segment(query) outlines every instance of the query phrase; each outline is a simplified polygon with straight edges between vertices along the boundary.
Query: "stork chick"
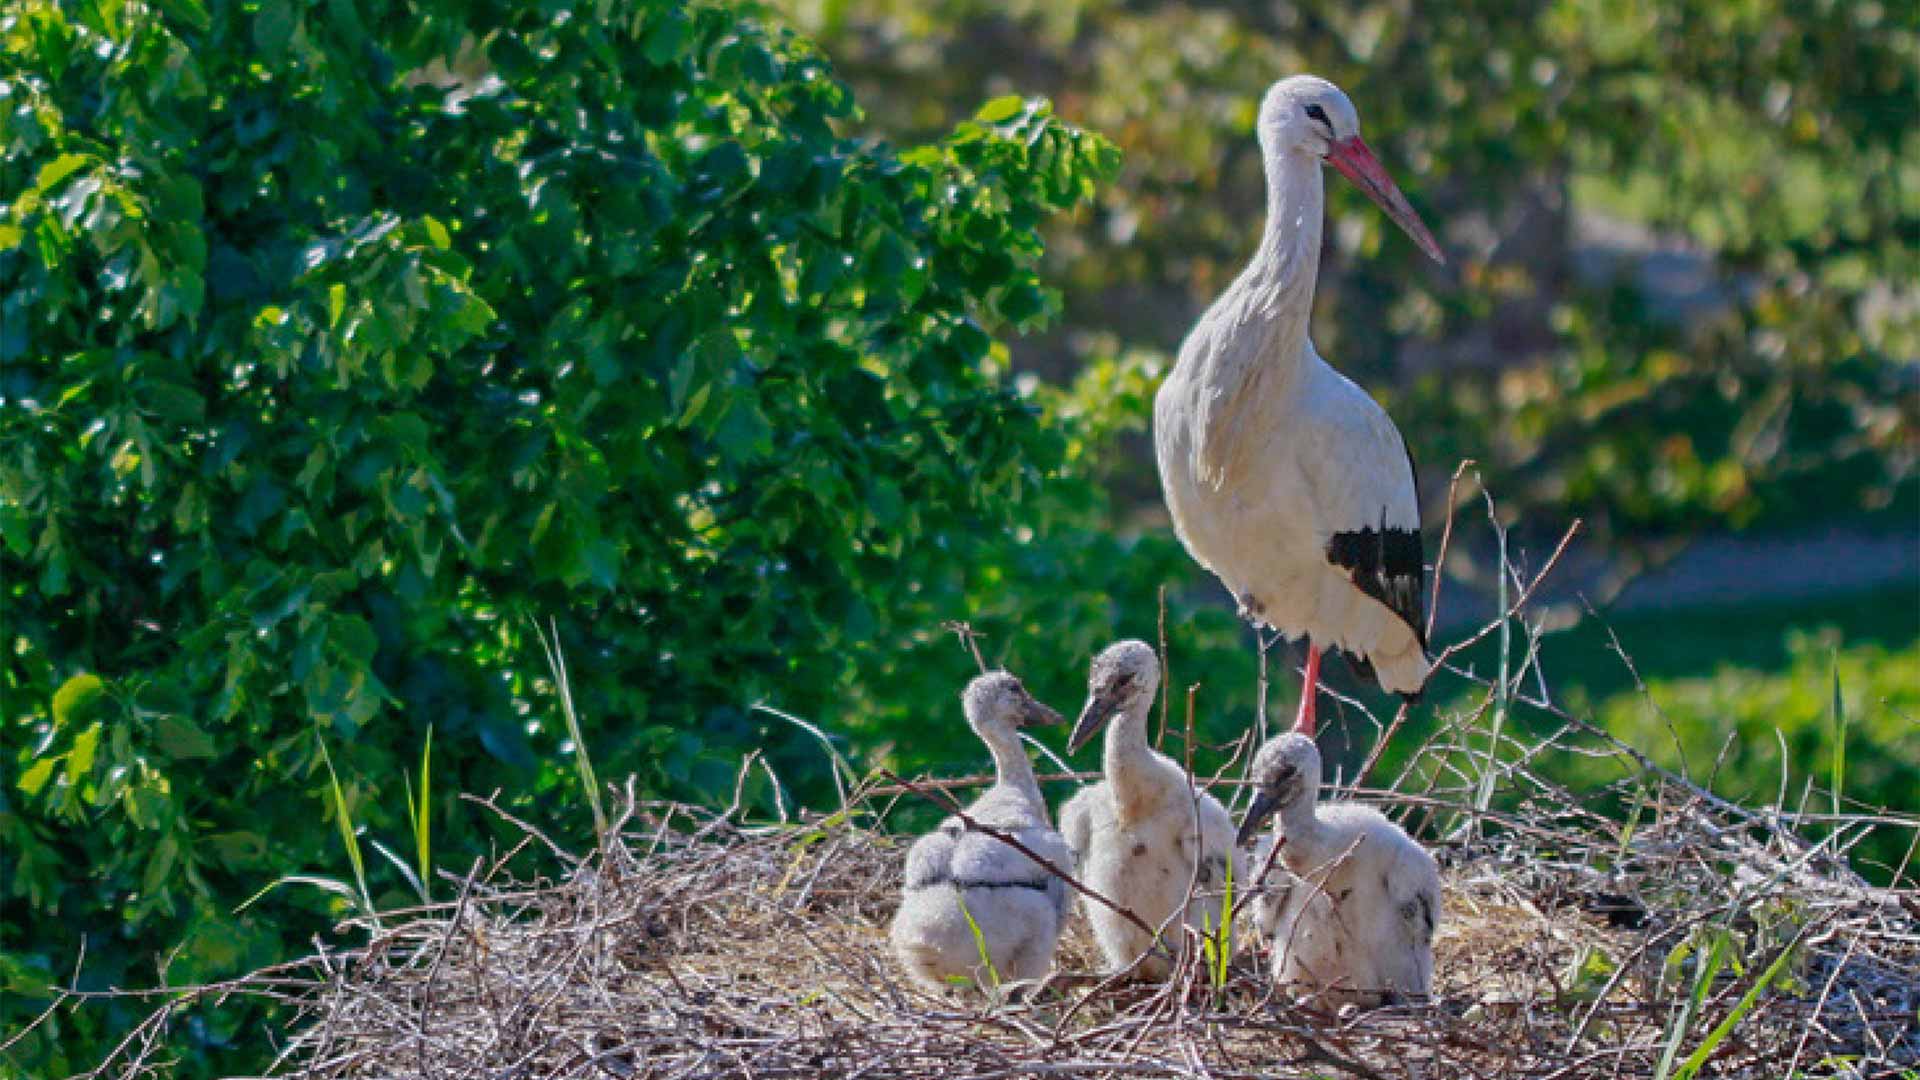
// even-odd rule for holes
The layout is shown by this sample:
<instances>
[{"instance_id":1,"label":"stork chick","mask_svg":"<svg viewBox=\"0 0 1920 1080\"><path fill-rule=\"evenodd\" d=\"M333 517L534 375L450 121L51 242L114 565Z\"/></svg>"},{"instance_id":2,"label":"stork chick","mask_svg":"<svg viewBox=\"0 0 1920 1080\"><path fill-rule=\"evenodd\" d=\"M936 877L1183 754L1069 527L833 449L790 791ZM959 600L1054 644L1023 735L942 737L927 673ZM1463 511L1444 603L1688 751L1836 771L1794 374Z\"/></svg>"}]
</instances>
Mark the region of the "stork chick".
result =
<instances>
[{"instance_id":1,"label":"stork chick","mask_svg":"<svg viewBox=\"0 0 1920 1080\"><path fill-rule=\"evenodd\" d=\"M1068 905L1063 881L1002 840L968 827L957 815L914 843L907 856L902 902L889 932L897 958L911 976L930 989L943 990L956 983L989 984L1037 979L1048 972ZM980 675L967 686L961 698L968 723L989 749L995 765L996 783L966 810L971 820L1010 834L1064 873L1072 868L1072 855L1059 832L1054 830L1018 728L1061 723L1061 715L1034 699L1015 676L1003 671Z\"/></svg>"},{"instance_id":2,"label":"stork chick","mask_svg":"<svg viewBox=\"0 0 1920 1080\"><path fill-rule=\"evenodd\" d=\"M1402 829L1373 808L1351 803L1317 804L1322 760L1312 740L1296 730L1268 742L1257 754L1251 771L1258 790L1238 833L1237 844L1244 847L1276 812L1279 818L1278 837L1269 836L1250 862L1257 873L1275 842L1283 845L1254 902L1254 915L1262 935L1272 939L1274 981L1283 991L1330 1005L1376 1005L1430 993L1433 967L1432 943L1440 907L1439 876L1434 858Z\"/></svg>"},{"instance_id":3,"label":"stork chick","mask_svg":"<svg viewBox=\"0 0 1920 1080\"><path fill-rule=\"evenodd\" d=\"M1165 979L1184 931L1179 920L1168 921L1184 908L1184 923L1203 932L1218 931L1229 865L1239 880L1244 880L1244 865L1237 863L1230 816L1215 798L1194 788L1186 770L1148 745L1147 720L1160 680L1160 665L1152 647L1133 639L1110 646L1092 662L1089 697L1068 744L1075 752L1106 726L1102 781L1080 790L1061 810L1062 828L1077 858L1082 882L1157 929L1165 925L1161 944L1113 909L1091 901L1083 902L1105 960L1113 970L1125 969L1146 954L1134 971L1142 978Z\"/></svg>"},{"instance_id":4,"label":"stork chick","mask_svg":"<svg viewBox=\"0 0 1920 1080\"><path fill-rule=\"evenodd\" d=\"M1302 74L1275 83L1261 103L1257 130L1268 182L1267 220L1259 245L1246 268L1191 329L1155 402L1154 434L1162 486L1176 532L1192 558L1221 578L1249 620L1310 641L1299 728L1311 734L1321 648L1338 647L1362 675L1401 695L1417 696L1429 675L1422 611L1424 566L1415 471L1406 445L1391 419L1368 394L1321 359L1308 336L1323 226L1323 164L1331 165L1361 188L1437 262L1445 259L1423 223L1360 136L1357 112L1345 94L1324 79Z\"/></svg>"}]
</instances>

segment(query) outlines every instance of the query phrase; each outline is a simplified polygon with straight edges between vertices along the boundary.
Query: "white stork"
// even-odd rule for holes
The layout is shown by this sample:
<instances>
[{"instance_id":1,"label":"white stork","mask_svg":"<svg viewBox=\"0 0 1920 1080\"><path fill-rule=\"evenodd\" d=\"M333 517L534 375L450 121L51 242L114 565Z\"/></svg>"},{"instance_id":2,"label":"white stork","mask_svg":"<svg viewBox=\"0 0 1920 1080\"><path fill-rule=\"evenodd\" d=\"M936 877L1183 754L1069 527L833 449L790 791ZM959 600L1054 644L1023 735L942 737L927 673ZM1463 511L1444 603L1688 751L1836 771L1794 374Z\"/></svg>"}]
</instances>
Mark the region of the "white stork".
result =
<instances>
[{"instance_id":1,"label":"white stork","mask_svg":"<svg viewBox=\"0 0 1920 1080\"><path fill-rule=\"evenodd\" d=\"M1069 739L1070 750L1078 752L1105 726L1102 781L1079 790L1060 810L1061 829L1075 854L1081 879L1156 930L1182 911L1188 927L1209 933L1222 925L1226 882L1245 881L1249 872L1238 856L1231 817L1215 797L1198 789L1184 767L1152 748L1148 738L1148 717L1159 687L1161 667L1152 646L1131 639L1109 646L1094 659L1089 674L1089 697ZM1182 929L1168 926L1175 949L1156 947L1156 938L1110 907L1089 902L1084 905L1098 944L1111 970L1129 969L1148 981L1170 976Z\"/></svg>"},{"instance_id":2,"label":"white stork","mask_svg":"<svg viewBox=\"0 0 1920 1080\"><path fill-rule=\"evenodd\" d=\"M1160 475L1175 529L1192 557L1219 576L1252 622L1310 642L1297 730L1312 735L1321 648L1334 646L1348 655L1359 673L1412 700L1430 673L1422 618L1424 567L1415 477L1410 453L1390 418L1368 394L1321 359L1307 335L1324 219L1322 162L1330 163L1363 190L1434 260L1445 262L1436 241L1359 135L1357 112L1343 91L1318 76L1299 75L1275 83L1262 102L1257 128L1268 182L1268 214L1260 245L1246 268L1195 324L1155 402L1155 434Z\"/></svg>"},{"instance_id":3,"label":"white stork","mask_svg":"<svg viewBox=\"0 0 1920 1080\"><path fill-rule=\"evenodd\" d=\"M1373 808L1349 802L1318 804L1321 758L1311 737L1291 731L1267 743L1254 758L1251 774L1258 788L1236 839L1241 848L1258 836L1267 819L1277 813L1282 825L1250 860L1256 869L1267 867L1272 844L1280 844L1277 864L1255 888L1254 918L1261 934L1271 940L1275 983L1290 994L1320 996L1329 1004L1375 1004L1430 993L1434 961L1432 945L1442 900L1435 859L1402 829Z\"/></svg>"},{"instance_id":4,"label":"white stork","mask_svg":"<svg viewBox=\"0 0 1920 1080\"><path fill-rule=\"evenodd\" d=\"M972 830L956 815L914 843L907 856L902 901L889 932L897 956L907 972L929 989L942 990L956 979L985 986L990 972L1011 982L1039 979L1049 970L1068 905L1065 885L1019 851L984 832ZM996 784L968 808L972 821L1009 832L1064 872L1073 865L1073 854L1050 822L1047 808L1017 728L1059 723L1063 717L1033 698L1014 675L1000 670L974 678L961 696L968 723L986 745L995 763Z\"/></svg>"}]
</instances>

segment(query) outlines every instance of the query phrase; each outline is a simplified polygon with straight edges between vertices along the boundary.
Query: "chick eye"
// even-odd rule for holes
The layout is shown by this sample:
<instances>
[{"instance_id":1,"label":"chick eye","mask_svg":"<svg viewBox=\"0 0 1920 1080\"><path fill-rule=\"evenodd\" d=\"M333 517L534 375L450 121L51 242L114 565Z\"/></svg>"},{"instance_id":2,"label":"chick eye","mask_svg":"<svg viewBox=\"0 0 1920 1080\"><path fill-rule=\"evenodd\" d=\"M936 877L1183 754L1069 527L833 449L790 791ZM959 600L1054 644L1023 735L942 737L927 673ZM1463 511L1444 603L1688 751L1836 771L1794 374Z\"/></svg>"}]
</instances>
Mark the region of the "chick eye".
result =
<instances>
[{"instance_id":1,"label":"chick eye","mask_svg":"<svg viewBox=\"0 0 1920 1080\"><path fill-rule=\"evenodd\" d=\"M1310 118L1327 127L1330 133L1332 130L1332 126L1328 117L1323 108L1317 104L1309 104L1304 107L1304 113Z\"/></svg>"}]
</instances>

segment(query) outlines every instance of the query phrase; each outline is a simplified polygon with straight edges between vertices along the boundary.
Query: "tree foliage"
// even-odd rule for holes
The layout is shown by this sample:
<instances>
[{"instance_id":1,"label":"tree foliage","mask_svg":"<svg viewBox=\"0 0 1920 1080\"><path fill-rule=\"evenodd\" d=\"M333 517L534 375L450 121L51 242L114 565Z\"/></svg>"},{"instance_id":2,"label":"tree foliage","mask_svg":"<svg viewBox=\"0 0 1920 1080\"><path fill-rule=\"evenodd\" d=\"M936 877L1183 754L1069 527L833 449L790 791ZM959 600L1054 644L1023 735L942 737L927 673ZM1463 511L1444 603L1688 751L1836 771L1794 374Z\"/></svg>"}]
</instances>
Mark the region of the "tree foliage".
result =
<instances>
[{"instance_id":1,"label":"tree foliage","mask_svg":"<svg viewBox=\"0 0 1920 1080\"><path fill-rule=\"evenodd\" d=\"M786 727L747 708L762 697L809 716L844 710L856 675L957 597L952 576L1006 541L1012 509L1053 481L1070 448L1008 381L993 331L1037 325L1058 307L1037 274L1043 219L1083 201L1118 164L1111 145L1054 120L1044 102L1001 98L932 143L900 151L835 132L859 126L854 101L813 46L735 6L700 3L545 4L163 0L155 5L19 3L2 16L0 215L0 576L6 604L6 783L0 786L0 841L7 853L3 1027L12 1030L70 978L84 938L83 987L205 980L281 955L346 901L294 886L236 912L264 883L344 865L330 815L390 840L405 818L398 786L432 729L440 851L480 840L450 793L503 789L536 797L568 791L574 771L532 627L556 624L589 742L604 769L683 796L729 786L740 754L764 745L783 776L819 770ZM112 1012L61 1013L10 1054L31 1075L68 1071ZM239 1038L240 1013L193 1033L203 1052Z\"/></svg>"}]
</instances>

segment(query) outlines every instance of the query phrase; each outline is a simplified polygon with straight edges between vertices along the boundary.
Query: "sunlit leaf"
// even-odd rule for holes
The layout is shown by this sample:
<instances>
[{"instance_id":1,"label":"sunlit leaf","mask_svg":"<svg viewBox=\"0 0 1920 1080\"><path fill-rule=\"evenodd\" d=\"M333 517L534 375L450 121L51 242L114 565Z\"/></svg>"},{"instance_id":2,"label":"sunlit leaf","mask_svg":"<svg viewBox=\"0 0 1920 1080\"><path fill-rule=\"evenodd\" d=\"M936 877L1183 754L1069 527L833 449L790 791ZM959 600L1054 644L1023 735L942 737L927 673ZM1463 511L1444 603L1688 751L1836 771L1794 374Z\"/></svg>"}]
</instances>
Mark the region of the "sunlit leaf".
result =
<instances>
[{"instance_id":1,"label":"sunlit leaf","mask_svg":"<svg viewBox=\"0 0 1920 1080\"><path fill-rule=\"evenodd\" d=\"M95 717L105 701L105 682L92 673L82 673L69 678L53 696L52 711L55 724L60 727L68 727L88 722Z\"/></svg>"}]
</instances>

